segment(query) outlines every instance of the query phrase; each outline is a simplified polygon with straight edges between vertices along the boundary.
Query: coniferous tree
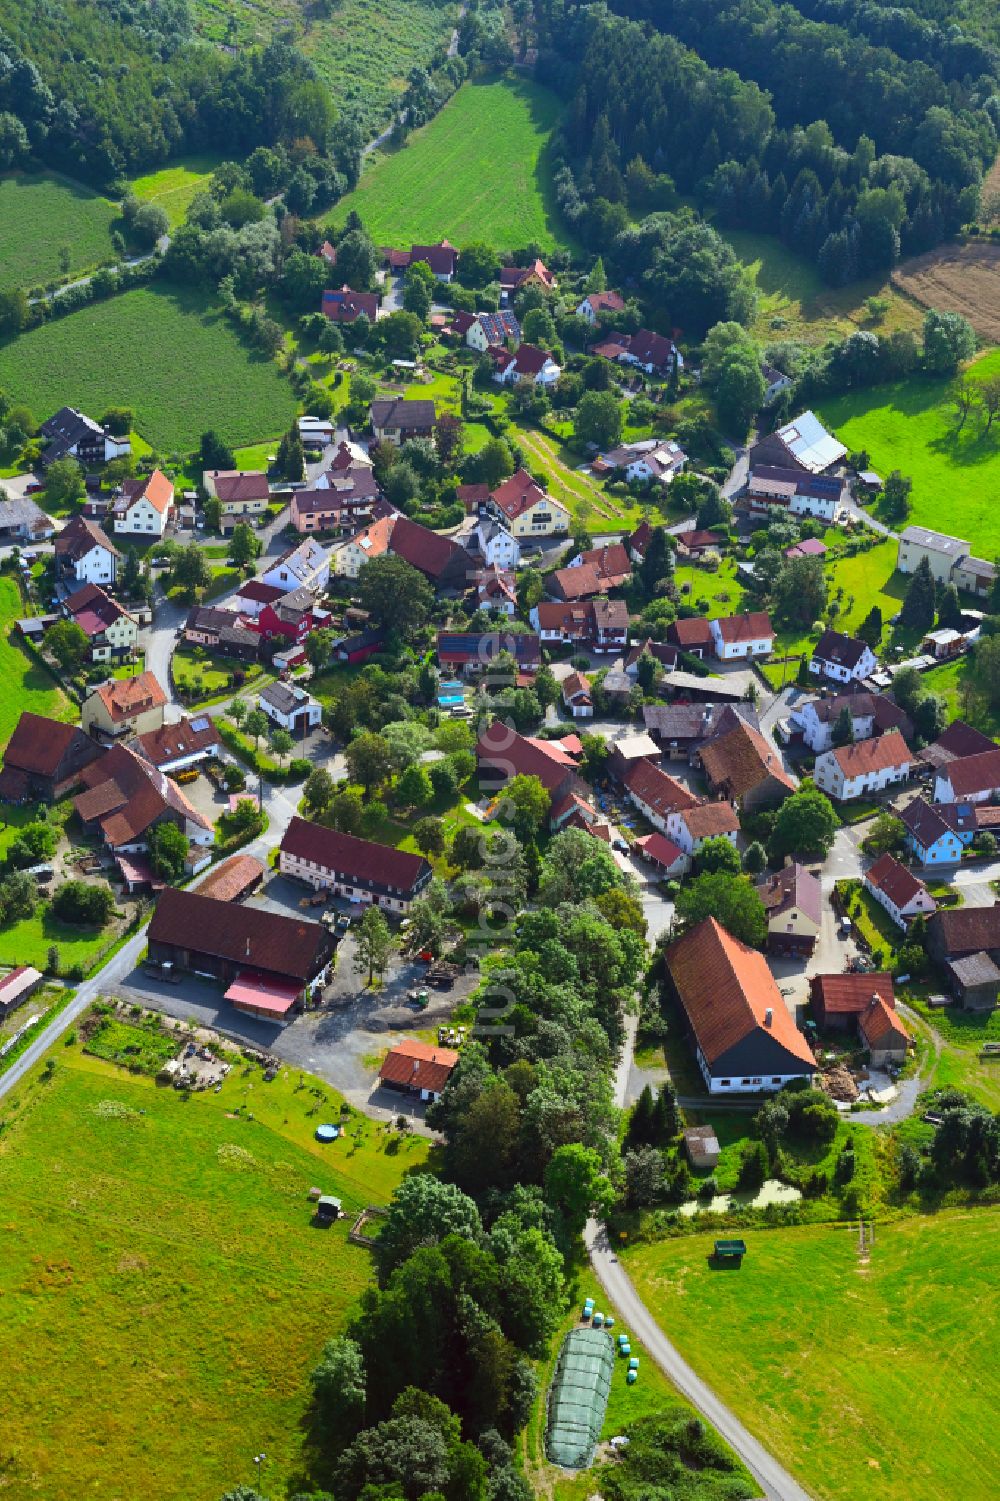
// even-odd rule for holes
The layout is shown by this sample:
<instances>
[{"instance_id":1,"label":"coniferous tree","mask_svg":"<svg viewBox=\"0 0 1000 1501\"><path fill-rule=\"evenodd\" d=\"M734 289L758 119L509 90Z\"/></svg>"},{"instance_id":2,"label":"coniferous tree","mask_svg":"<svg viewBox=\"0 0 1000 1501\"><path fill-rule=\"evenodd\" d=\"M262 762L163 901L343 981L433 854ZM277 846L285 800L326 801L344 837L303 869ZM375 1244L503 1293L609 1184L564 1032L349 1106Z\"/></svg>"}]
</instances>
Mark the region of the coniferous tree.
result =
<instances>
[{"instance_id":1,"label":"coniferous tree","mask_svg":"<svg viewBox=\"0 0 1000 1501\"><path fill-rule=\"evenodd\" d=\"M923 557L912 577L905 596L900 613L900 623L906 627L923 631L929 630L933 626L935 609L935 586L927 558Z\"/></svg>"}]
</instances>

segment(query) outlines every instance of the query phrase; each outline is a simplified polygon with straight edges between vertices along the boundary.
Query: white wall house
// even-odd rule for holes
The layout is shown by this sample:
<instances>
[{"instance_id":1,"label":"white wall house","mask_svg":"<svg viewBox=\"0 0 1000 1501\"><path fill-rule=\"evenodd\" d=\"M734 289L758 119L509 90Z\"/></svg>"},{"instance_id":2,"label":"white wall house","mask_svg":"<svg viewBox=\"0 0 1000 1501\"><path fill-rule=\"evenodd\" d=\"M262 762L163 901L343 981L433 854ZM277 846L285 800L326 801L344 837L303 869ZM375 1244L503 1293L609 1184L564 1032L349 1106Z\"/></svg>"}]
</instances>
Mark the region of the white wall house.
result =
<instances>
[{"instance_id":1,"label":"white wall house","mask_svg":"<svg viewBox=\"0 0 1000 1501\"><path fill-rule=\"evenodd\" d=\"M879 738L829 750L817 757L814 770L814 781L821 790L837 800L847 800L880 792L893 785L907 781L913 762L913 756L899 731L893 731Z\"/></svg>"},{"instance_id":2,"label":"white wall house","mask_svg":"<svg viewBox=\"0 0 1000 1501\"><path fill-rule=\"evenodd\" d=\"M774 641L774 632L768 615L763 612L753 612L746 615L725 617L711 620L709 624L716 656L721 660L733 660L757 658L769 655L773 651Z\"/></svg>"},{"instance_id":3,"label":"white wall house","mask_svg":"<svg viewBox=\"0 0 1000 1501\"><path fill-rule=\"evenodd\" d=\"M261 582L288 590L305 587L316 593L325 589L329 583L330 565L330 552L314 539L309 539L281 557L261 575Z\"/></svg>"},{"instance_id":4,"label":"white wall house","mask_svg":"<svg viewBox=\"0 0 1000 1501\"><path fill-rule=\"evenodd\" d=\"M735 806L730 802L704 802L692 808L682 809L669 813L666 819L665 831L670 839L688 856L697 852L708 838L725 837L735 848L740 826Z\"/></svg>"},{"instance_id":5,"label":"white wall house","mask_svg":"<svg viewBox=\"0 0 1000 1501\"><path fill-rule=\"evenodd\" d=\"M145 479L127 480L123 486L121 494L113 503L112 512L115 533L146 537L163 536L172 516L174 501L174 486L162 471L157 469Z\"/></svg>"},{"instance_id":6,"label":"white wall house","mask_svg":"<svg viewBox=\"0 0 1000 1501\"><path fill-rule=\"evenodd\" d=\"M839 683L861 682L877 670L878 664L875 654L864 641L827 629L815 646L809 665L810 673Z\"/></svg>"},{"instance_id":7,"label":"white wall house","mask_svg":"<svg viewBox=\"0 0 1000 1501\"><path fill-rule=\"evenodd\" d=\"M512 533L490 516L481 516L474 531L475 545L488 566L495 566L503 570L517 569L521 560L520 545Z\"/></svg>"},{"instance_id":8,"label":"white wall house","mask_svg":"<svg viewBox=\"0 0 1000 1501\"><path fill-rule=\"evenodd\" d=\"M1000 795L1000 748L994 751L986 751L949 762L938 770L935 777L934 802L939 804L961 802L978 804L987 802Z\"/></svg>"},{"instance_id":9,"label":"white wall house","mask_svg":"<svg viewBox=\"0 0 1000 1501\"><path fill-rule=\"evenodd\" d=\"M904 932L911 921L918 916L929 916L936 911L937 904L923 883L889 853L882 855L864 875L863 882L866 888Z\"/></svg>"},{"instance_id":10,"label":"white wall house","mask_svg":"<svg viewBox=\"0 0 1000 1501\"><path fill-rule=\"evenodd\" d=\"M82 583L93 583L101 585L116 582L118 552L96 543L87 551L73 561L72 568L75 578Z\"/></svg>"},{"instance_id":11,"label":"white wall house","mask_svg":"<svg viewBox=\"0 0 1000 1501\"><path fill-rule=\"evenodd\" d=\"M853 703L849 698L825 699L808 699L794 708L789 716L793 727L802 733L804 743L809 749L818 754L831 748L834 727L842 705L847 704L851 711L852 741L856 742L869 739L874 733L875 718L870 697L862 693ZM838 710L835 714L827 711L831 704Z\"/></svg>"}]
</instances>

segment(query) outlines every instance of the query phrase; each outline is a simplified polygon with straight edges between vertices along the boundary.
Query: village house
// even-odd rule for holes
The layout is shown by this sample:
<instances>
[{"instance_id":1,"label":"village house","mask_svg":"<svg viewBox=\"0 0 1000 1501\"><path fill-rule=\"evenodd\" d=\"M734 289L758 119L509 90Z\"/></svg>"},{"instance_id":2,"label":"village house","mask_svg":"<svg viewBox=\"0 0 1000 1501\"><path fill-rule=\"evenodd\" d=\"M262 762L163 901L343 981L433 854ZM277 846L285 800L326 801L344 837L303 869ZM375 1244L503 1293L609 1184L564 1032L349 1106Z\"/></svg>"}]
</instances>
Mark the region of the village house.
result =
<instances>
[{"instance_id":1,"label":"village house","mask_svg":"<svg viewBox=\"0 0 1000 1501\"><path fill-rule=\"evenodd\" d=\"M878 663L875 654L865 642L830 629L826 629L815 646L809 664L810 673L842 683L860 682L869 677L877 670Z\"/></svg>"},{"instance_id":2,"label":"village house","mask_svg":"<svg viewBox=\"0 0 1000 1501\"><path fill-rule=\"evenodd\" d=\"M302 587L290 591L272 603L265 604L253 625L260 638L266 641L284 637L292 645L300 645L313 630L329 627L333 617L330 612L317 604L315 597L309 589Z\"/></svg>"},{"instance_id":3,"label":"village house","mask_svg":"<svg viewBox=\"0 0 1000 1501\"><path fill-rule=\"evenodd\" d=\"M810 979L810 997L813 1014L817 1025L823 1032L848 1031L857 1026L857 1019L867 1008L873 996L878 995L888 1007L895 1009L895 999L891 974L880 972L868 973L818 974Z\"/></svg>"},{"instance_id":4,"label":"village house","mask_svg":"<svg viewBox=\"0 0 1000 1501\"><path fill-rule=\"evenodd\" d=\"M816 758L813 778L817 786L831 797L843 801L880 792L893 785L907 780L915 759L900 732L893 730L881 737L829 750Z\"/></svg>"},{"instance_id":5,"label":"village house","mask_svg":"<svg viewBox=\"0 0 1000 1501\"><path fill-rule=\"evenodd\" d=\"M825 543L815 538L806 538L784 549L784 557L790 560L807 557L823 557L827 555L828 549Z\"/></svg>"},{"instance_id":6,"label":"village house","mask_svg":"<svg viewBox=\"0 0 1000 1501\"><path fill-rule=\"evenodd\" d=\"M254 629L250 629L246 619L234 611L220 607L202 605L194 607L189 613L183 627L183 640L188 644L244 660L255 660L259 653L260 638L253 620Z\"/></svg>"},{"instance_id":7,"label":"village house","mask_svg":"<svg viewBox=\"0 0 1000 1501\"><path fill-rule=\"evenodd\" d=\"M665 487L687 467L688 457L681 447L672 440L649 439L632 442L601 453L591 466L597 474L609 471L620 473L627 482L655 482Z\"/></svg>"},{"instance_id":8,"label":"village house","mask_svg":"<svg viewBox=\"0 0 1000 1501\"><path fill-rule=\"evenodd\" d=\"M325 532L339 534L372 521L375 504L382 493L370 469L359 468L339 474L335 483L295 492L290 503L289 518L296 531L302 534Z\"/></svg>"},{"instance_id":9,"label":"village house","mask_svg":"<svg viewBox=\"0 0 1000 1501\"><path fill-rule=\"evenodd\" d=\"M172 518L174 502L174 485L159 468L148 476L124 481L120 493L114 500L111 511L115 533L146 537L163 536Z\"/></svg>"},{"instance_id":10,"label":"village house","mask_svg":"<svg viewBox=\"0 0 1000 1501\"><path fill-rule=\"evenodd\" d=\"M283 554L260 575L260 581L280 589L283 594L303 586L318 595L325 591L329 582L330 570L330 552L313 538L309 538Z\"/></svg>"},{"instance_id":11,"label":"village house","mask_svg":"<svg viewBox=\"0 0 1000 1501\"><path fill-rule=\"evenodd\" d=\"M276 682L264 688L258 696L258 706L271 721L297 739L303 738L320 725L322 718L322 706L302 688L294 684Z\"/></svg>"},{"instance_id":12,"label":"village house","mask_svg":"<svg viewBox=\"0 0 1000 1501\"><path fill-rule=\"evenodd\" d=\"M459 1053L453 1050L407 1039L390 1049L379 1069L379 1085L394 1092L410 1095L424 1102L433 1102L439 1099L459 1059Z\"/></svg>"},{"instance_id":13,"label":"village house","mask_svg":"<svg viewBox=\"0 0 1000 1501\"><path fill-rule=\"evenodd\" d=\"M625 301L617 291L607 290L588 293L578 305L575 310L576 315L583 318L593 327L607 316L623 312L625 308Z\"/></svg>"},{"instance_id":14,"label":"village house","mask_svg":"<svg viewBox=\"0 0 1000 1501\"><path fill-rule=\"evenodd\" d=\"M528 612L530 623L543 642L588 645L601 652L622 650L627 643L628 625L628 610L624 601L596 598L573 603L554 601L542 601Z\"/></svg>"},{"instance_id":15,"label":"village house","mask_svg":"<svg viewBox=\"0 0 1000 1501\"><path fill-rule=\"evenodd\" d=\"M491 514L518 539L567 534L570 527L570 512L544 491L526 470L521 469L490 492L488 507Z\"/></svg>"},{"instance_id":16,"label":"village house","mask_svg":"<svg viewBox=\"0 0 1000 1501\"><path fill-rule=\"evenodd\" d=\"M622 780L626 797L658 831L667 835L670 817L674 813L698 806L699 799L684 786L657 766L647 757L635 761L626 771Z\"/></svg>"},{"instance_id":17,"label":"village house","mask_svg":"<svg viewBox=\"0 0 1000 1501\"><path fill-rule=\"evenodd\" d=\"M771 654L774 647L775 633L767 612L751 612L747 614L712 619L708 622L715 654L720 660L727 661L761 657Z\"/></svg>"},{"instance_id":18,"label":"village house","mask_svg":"<svg viewBox=\"0 0 1000 1501\"><path fill-rule=\"evenodd\" d=\"M494 564L474 572L471 581L475 587L473 609L483 609L512 619L518 612L515 574Z\"/></svg>"},{"instance_id":19,"label":"village house","mask_svg":"<svg viewBox=\"0 0 1000 1501\"><path fill-rule=\"evenodd\" d=\"M985 907L965 907L953 909L939 909L927 922L927 948L930 955L946 973L953 993L967 1010L991 1010L996 1006L1000 985L1000 903Z\"/></svg>"},{"instance_id":20,"label":"village house","mask_svg":"<svg viewBox=\"0 0 1000 1501\"><path fill-rule=\"evenodd\" d=\"M419 438L432 438L436 418L436 409L433 401L424 399L387 398L373 401L370 408L371 424L376 441L398 447L408 441Z\"/></svg>"},{"instance_id":21,"label":"village house","mask_svg":"<svg viewBox=\"0 0 1000 1501\"><path fill-rule=\"evenodd\" d=\"M733 703L702 703L648 704L643 706L643 718L645 727L668 760L692 761L700 747L715 737L722 736L743 723L760 728L756 712L750 702Z\"/></svg>"},{"instance_id":22,"label":"village house","mask_svg":"<svg viewBox=\"0 0 1000 1501\"><path fill-rule=\"evenodd\" d=\"M768 925L767 950L777 956L807 958L813 953L822 923L822 889L820 880L798 862L788 861L783 868L760 883L756 887L765 909Z\"/></svg>"},{"instance_id":23,"label":"village house","mask_svg":"<svg viewBox=\"0 0 1000 1501\"><path fill-rule=\"evenodd\" d=\"M84 730L96 739L113 740L126 736L141 735L163 725L166 696L153 672L145 671L132 678L110 680L94 688L83 701L81 707L81 722Z\"/></svg>"},{"instance_id":24,"label":"village house","mask_svg":"<svg viewBox=\"0 0 1000 1501\"><path fill-rule=\"evenodd\" d=\"M671 339L646 329L640 329L633 333L612 333L593 346L590 353L617 363L631 365L642 369L645 373L669 376L683 367L683 357Z\"/></svg>"},{"instance_id":25,"label":"village house","mask_svg":"<svg viewBox=\"0 0 1000 1501\"><path fill-rule=\"evenodd\" d=\"M736 940L710 916L665 949L664 960L669 987L685 1016L698 1065L710 1094L774 1092L799 1079L811 1083L817 1067L811 1049L792 1019L763 955Z\"/></svg>"},{"instance_id":26,"label":"village house","mask_svg":"<svg viewBox=\"0 0 1000 1501\"><path fill-rule=\"evenodd\" d=\"M2 487L0 487L0 543L37 543L53 536L56 529L53 520L28 496L3 499Z\"/></svg>"},{"instance_id":27,"label":"village house","mask_svg":"<svg viewBox=\"0 0 1000 1501\"><path fill-rule=\"evenodd\" d=\"M446 283L451 283L456 270L459 252L446 238L433 245L412 245L410 251L391 251L387 252L390 269L395 272L404 270L416 262L423 262L427 264L437 280Z\"/></svg>"},{"instance_id":28,"label":"village house","mask_svg":"<svg viewBox=\"0 0 1000 1501\"><path fill-rule=\"evenodd\" d=\"M192 719L184 716L177 721L139 735L127 743L129 749L142 757L160 771L171 775L223 756L222 743L212 717L207 714L201 714Z\"/></svg>"},{"instance_id":29,"label":"village house","mask_svg":"<svg viewBox=\"0 0 1000 1501\"><path fill-rule=\"evenodd\" d=\"M591 597L624 587L631 578L632 566L624 544L618 543L579 553L566 567L554 570L548 577L549 592L565 601L574 601Z\"/></svg>"},{"instance_id":30,"label":"village house","mask_svg":"<svg viewBox=\"0 0 1000 1501\"><path fill-rule=\"evenodd\" d=\"M541 665L541 647L539 637L530 633L497 631L489 632L453 632L439 631L437 637L437 657L440 667L449 671L460 671L466 676L471 677L491 667L500 653L509 653L514 657L518 672L534 675Z\"/></svg>"},{"instance_id":31,"label":"village house","mask_svg":"<svg viewBox=\"0 0 1000 1501\"><path fill-rule=\"evenodd\" d=\"M971 843L978 829L973 806L954 803L943 806L934 806L918 796L897 814L906 829L906 844L916 861L926 867L959 865L963 849Z\"/></svg>"},{"instance_id":32,"label":"village house","mask_svg":"<svg viewBox=\"0 0 1000 1501\"><path fill-rule=\"evenodd\" d=\"M373 627L338 639L333 645L331 655L337 660L353 665L359 665L383 649L385 640L383 631Z\"/></svg>"},{"instance_id":33,"label":"village house","mask_svg":"<svg viewBox=\"0 0 1000 1501\"><path fill-rule=\"evenodd\" d=\"M913 573L922 561L926 561L936 582L945 585L951 582L953 569L962 558L968 556L970 548L968 541L916 525L909 525L900 534L897 551L897 568L904 574Z\"/></svg>"},{"instance_id":34,"label":"village house","mask_svg":"<svg viewBox=\"0 0 1000 1501\"><path fill-rule=\"evenodd\" d=\"M827 472L846 457L846 447L830 434L811 410L807 410L772 433L759 440L750 450L750 467L752 471L764 466L787 468L817 475Z\"/></svg>"},{"instance_id":35,"label":"village house","mask_svg":"<svg viewBox=\"0 0 1000 1501\"><path fill-rule=\"evenodd\" d=\"M179 786L161 770L123 744L114 744L102 758L85 768L80 779L85 789L74 798L74 809L84 826L98 831L106 847L114 852L131 853L147 849L150 831L160 823L171 822L178 827L192 845L204 848L214 844L214 830L211 822L195 809Z\"/></svg>"},{"instance_id":36,"label":"village house","mask_svg":"<svg viewBox=\"0 0 1000 1501\"><path fill-rule=\"evenodd\" d=\"M934 803L962 802L974 804L988 802L1000 796L1000 747L995 746L990 750L951 761L936 772L934 787Z\"/></svg>"},{"instance_id":37,"label":"village house","mask_svg":"<svg viewBox=\"0 0 1000 1501\"><path fill-rule=\"evenodd\" d=\"M763 403L765 407L770 405L785 391L791 388L792 383L791 378L775 367L763 362L761 368L766 387Z\"/></svg>"},{"instance_id":38,"label":"village house","mask_svg":"<svg viewBox=\"0 0 1000 1501\"><path fill-rule=\"evenodd\" d=\"M96 522L76 515L68 521L53 543L57 572L63 576L70 576L79 583L114 584L121 554Z\"/></svg>"},{"instance_id":39,"label":"village house","mask_svg":"<svg viewBox=\"0 0 1000 1501\"><path fill-rule=\"evenodd\" d=\"M315 889L327 891L350 900L373 904L398 914L405 914L413 901L430 882L433 872L426 858L331 829L296 816L292 818L279 846L279 869L284 874L303 881Z\"/></svg>"},{"instance_id":40,"label":"village house","mask_svg":"<svg viewBox=\"0 0 1000 1501\"><path fill-rule=\"evenodd\" d=\"M796 790L796 783L785 770L779 752L759 730L741 719L733 727L718 733L703 743L692 758L703 770L711 790L738 804L745 813L775 806Z\"/></svg>"},{"instance_id":41,"label":"village house","mask_svg":"<svg viewBox=\"0 0 1000 1501\"><path fill-rule=\"evenodd\" d=\"M701 659L714 650L714 639L708 619L701 615L675 619L668 627L666 640L680 651Z\"/></svg>"},{"instance_id":42,"label":"village house","mask_svg":"<svg viewBox=\"0 0 1000 1501\"><path fill-rule=\"evenodd\" d=\"M364 316L373 324L377 319L379 307L379 296L374 293L355 291L345 284L340 289L323 291L321 302L321 313L333 322L349 324L356 322L358 318Z\"/></svg>"},{"instance_id":43,"label":"village house","mask_svg":"<svg viewBox=\"0 0 1000 1501\"><path fill-rule=\"evenodd\" d=\"M565 742L536 740L519 734L497 718L480 736L474 748L480 785L484 792L493 795L499 793L515 775L537 776L548 793L553 808L574 794L588 800L590 790L577 774L576 760L565 748Z\"/></svg>"},{"instance_id":44,"label":"village house","mask_svg":"<svg viewBox=\"0 0 1000 1501\"><path fill-rule=\"evenodd\" d=\"M340 476L347 475L360 469L373 470L373 461L365 448L353 440L341 440L326 469L316 476L313 482L317 489L336 486Z\"/></svg>"},{"instance_id":45,"label":"village house","mask_svg":"<svg viewBox=\"0 0 1000 1501\"><path fill-rule=\"evenodd\" d=\"M960 720L956 719L932 742L919 753L920 762L936 771L955 760L973 756L983 752L991 752L997 748L995 742L982 732Z\"/></svg>"},{"instance_id":46,"label":"village house","mask_svg":"<svg viewBox=\"0 0 1000 1501\"><path fill-rule=\"evenodd\" d=\"M802 734L804 745L818 754L831 748L833 741L833 732L845 707L851 717L851 739L855 742L868 739L894 729L898 730L906 737L912 734L912 723L901 708L882 694L862 692L828 696L823 689L823 696L798 702L789 715L791 730Z\"/></svg>"},{"instance_id":47,"label":"village house","mask_svg":"<svg viewBox=\"0 0 1000 1501\"><path fill-rule=\"evenodd\" d=\"M680 561L700 561L707 553L717 551L721 544L720 536L712 530L693 528L675 535L676 548Z\"/></svg>"},{"instance_id":48,"label":"village house","mask_svg":"<svg viewBox=\"0 0 1000 1501\"><path fill-rule=\"evenodd\" d=\"M464 332L464 340L467 346L483 354L494 348L504 348L509 341L516 345L521 341L521 332L519 322L512 310L501 310L496 313L481 312L471 316L471 321Z\"/></svg>"},{"instance_id":49,"label":"village house","mask_svg":"<svg viewBox=\"0 0 1000 1501\"><path fill-rule=\"evenodd\" d=\"M252 620L257 618L266 604L271 603L283 596L289 590L279 585L270 585L257 578L251 578L244 581L239 587L238 593L232 597L232 610L240 615Z\"/></svg>"},{"instance_id":50,"label":"village house","mask_svg":"<svg viewBox=\"0 0 1000 1501\"><path fill-rule=\"evenodd\" d=\"M63 614L81 628L88 637L92 662L120 662L134 654L138 638L138 624L134 617L126 611L97 584L88 583L63 599L62 604Z\"/></svg>"},{"instance_id":51,"label":"village house","mask_svg":"<svg viewBox=\"0 0 1000 1501\"><path fill-rule=\"evenodd\" d=\"M267 476L261 471L230 471L208 470L203 472L203 485L208 494L219 500L221 509L220 528L224 535L230 532L241 522L247 522L266 514L270 496Z\"/></svg>"},{"instance_id":52,"label":"village house","mask_svg":"<svg viewBox=\"0 0 1000 1501\"><path fill-rule=\"evenodd\" d=\"M761 464L751 468L744 493L752 516L769 513L773 509L784 509L795 515L808 515L832 524L837 521L842 505L843 481L837 476L811 474L798 469Z\"/></svg>"},{"instance_id":53,"label":"village house","mask_svg":"<svg viewBox=\"0 0 1000 1501\"><path fill-rule=\"evenodd\" d=\"M730 801L699 801L693 806L679 808L669 814L667 821L667 835L689 856L696 854L707 839L726 838L735 848L740 830L738 811Z\"/></svg>"},{"instance_id":54,"label":"village house","mask_svg":"<svg viewBox=\"0 0 1000 1501\"><path fill-rule=\"evenodd\" d=\"M588 719L593 717L594 708L589 681L580 672L573 672L564 679L561 686L563 704L569 714L575 719Z\"/></svg>"},{"instance_id":55,"label":"village house","mask_svg":"<svg viewBox=\"0 0 1000 1501\"><path fill-rule=\"evenodd\" d=\"M521 559L520 544L512 532L490 515L481 515L471 536L471 544L482 558L488 567L503 570L514 570L519 566Z\"/></svg>"},{"instance_id":56,"label":"village house","mask_svg":"<svg viewBox=\"0 0 1000 1501\"><path fill-rule=\"evenodd\" d=\"M529 286L536 286L548 295L557 289L557 283L553 275L540 259L536 258L528 267L505 267L501 269L499 279L501 302L505 304L509 303L517 292Z\"/></svg>"},{"instance_id":57,"label":"village house","mask_svg":"<svg viewBox=\"0 0 1000 1501\"><path fill-rule=\"evenodd\" d=\"M168 886L159 896L147 934L150 961L215 976L229 987L224 997L237 1009L280 1024L293 1011L303 994L325 982L334 949L334 940L322 924L231 901L224 901Z\"/></svg>"},{"instance_id":58,"label":"village house","mask_svg":"<svg viewBox=\"0 0 1000 1501\"><path fill-rule=\"evenodd\" d=\"M41 463L47 467L57 460L69 457L76 458L84 469L102 465L111 460L131 453L130 435L114 436L108 424L102 425L75 409L63 407L41 425L38 433L44 444Z\"/></svg>"},{"instance_id":59,"label":"village house","mask_svg":"<svg viewBox=\"0 0 1000 1501\"><path fill-rule=\"evenodd\" d=\"M488 353L494 364L493 379L502 384L532 383L546 387L554 385L561 375L561 367L556 363L551 354L531 344L521 343L514 353L504 346L490 346Z\"/></svg>"},{"instance_id":60,"label":"village house","mask_svg":"<svg viewBox=\"0 0 1000 1501\"><path fill-rule=\"evenodd\" d=\"M651 657L656 664L658 671L665 673L671 672L676 668L679 656L677 648L665 642L658 642L649 637L644 640L633 642L623 660L622 669L634 683L638 678L640 661L645 656Z\"/></svg>"},{"instance_id":61,"label":"village house","mask_svg":"<svg viewBox=\"0 0 1000 1501\"><path fill-rule=\"evenodd\" d=\"M615 738L607 740L608 757L607 768L611 775L619 780L623 781L630 770L637 764L648 761L658 763L660 759L660 751L655 741L645 732L627 730L616 734Z\"/></svg>"},{"instance_id":62,"label":"village house","mask_svg":"<svg viewBox=\"0 0 1000 1501\"><path fill-rule=\"evenodd\" d=\"M911 921L917 916L928 916L937 910L937 904L924 884L887 851L879 857L863 876L863 885L888 913L894 922L905 931Z\"/></svg>"},{"instance_id":63,"label":"village house","mask_svg":"<svg viewBox=\"0 0 1000 1501\"><path fill-rule=\"evenodd\" d=\"M905 1062L909 1043L909 1034L897 1012L891 976L884 973L817 975L811 980L811 1002L818 1024L823 1031L843 1031L855 1026L862 1046L868 1050L871 1066L878 1067Z\"/></svg>"},{"instance_id":64,"label":"village house","mask_svg":"<svg viewBox=\"0 0 1000 1501\"><path fill-rule=\"evenodd\" d=\"M3 769L0 773L0 800L17 804L31 801L54 802L60 800L79 783L83 770L105 752L79 726L54 720L23 710L3 755Z\"/></svg>"},{"instance_id":65,"label":"village house","mask_svg":"<svg viewBox=\"0 0 1000 1501\"><path fill-rule=\"evenodd\" d=\"M473 568L471 557L460 544L425 527L398 513L393 512L381 517L342 545L335 554L335 567L338 575L356 579L363 565L375 557L390 555L400 557L423 574L438 589L458 589L464 586Z\"/></svg>"}]
</instances>

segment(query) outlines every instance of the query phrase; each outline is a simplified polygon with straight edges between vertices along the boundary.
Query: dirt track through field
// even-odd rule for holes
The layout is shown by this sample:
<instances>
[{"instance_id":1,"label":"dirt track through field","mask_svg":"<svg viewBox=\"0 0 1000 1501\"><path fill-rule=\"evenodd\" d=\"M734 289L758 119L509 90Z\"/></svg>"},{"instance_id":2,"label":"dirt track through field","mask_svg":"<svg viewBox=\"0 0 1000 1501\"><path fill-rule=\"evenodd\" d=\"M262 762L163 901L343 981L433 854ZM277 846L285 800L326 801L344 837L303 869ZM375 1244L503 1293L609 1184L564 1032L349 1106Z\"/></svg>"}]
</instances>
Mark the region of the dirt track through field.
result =
<instances>
[{"instance_id":1,"label":"dirt track through field","mask_svg":"<svg viewBox=\"0 0 1000 1501\"><path fill-rule=\"evenodd\" d=\"M892 286L924 306L961 313L969 320L980 337L992 343L1000 343L1000 243L989 241L971 241L964 244L949 244L903 262L892 275Z\"/></svg>"}]
</instances>

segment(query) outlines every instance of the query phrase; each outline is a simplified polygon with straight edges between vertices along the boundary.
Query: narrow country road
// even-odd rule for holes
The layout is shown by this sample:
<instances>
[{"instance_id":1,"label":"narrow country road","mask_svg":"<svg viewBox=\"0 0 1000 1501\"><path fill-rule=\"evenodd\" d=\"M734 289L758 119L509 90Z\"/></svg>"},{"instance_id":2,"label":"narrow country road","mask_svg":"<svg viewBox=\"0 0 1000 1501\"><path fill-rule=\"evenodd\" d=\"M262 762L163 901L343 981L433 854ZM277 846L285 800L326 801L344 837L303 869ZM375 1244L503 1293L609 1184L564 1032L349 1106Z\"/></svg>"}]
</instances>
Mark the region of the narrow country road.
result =
<instances>
[{"instance_id":1,"label":"narrow country road","mask_svg":"<svg viewBox=\"0 0 1000 1501\"><path fill-rule=\"evenodd\" d=\"M767 1501L809 1501L809 1495L762 1445L743 1426L731 1411L693 1370L663 1333L641 1299L610 1245L603 1225L591 1220L586 1227L585 1236L592 1267L623 1322L645 1347L649 1355L705 1419L713 1425L758 1482Z\"/></svg>"},{"instance_id":2,"label":"narrow country road","mask_svg":"<svg viewBox=\"0 0 1000 1501\"><path fill-rule=\"evenodd\" d=\"M667 1338L640 1297L609 1242L605 1226L591 1219L585 1228L585 1242L593 1270L620 1317L646 1349L650 1357L698 1411L723 1437L760 1485L767 1501L810 1501L809 1495L764 1447L694 1371ZM632 1064L639 1018L626 1017L624 1043L615 1078L615 1103L624 1105Z\"/></svg>"}]
</instances>

